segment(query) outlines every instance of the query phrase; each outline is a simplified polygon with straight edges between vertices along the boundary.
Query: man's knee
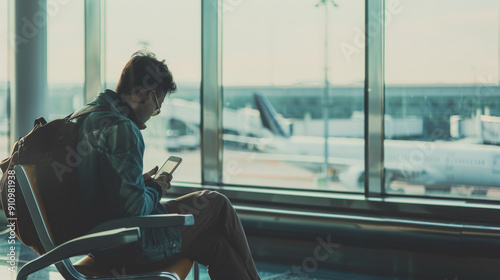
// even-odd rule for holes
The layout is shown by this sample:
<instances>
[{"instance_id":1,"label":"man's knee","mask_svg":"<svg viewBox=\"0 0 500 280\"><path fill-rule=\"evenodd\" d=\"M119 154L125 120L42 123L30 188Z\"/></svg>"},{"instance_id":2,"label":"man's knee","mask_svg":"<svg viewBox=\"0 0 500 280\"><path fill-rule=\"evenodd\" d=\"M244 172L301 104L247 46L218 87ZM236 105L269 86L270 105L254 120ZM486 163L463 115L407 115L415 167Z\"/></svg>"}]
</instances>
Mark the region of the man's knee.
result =
<instances>
[{"instance_id":1,"label":"man's knee","mask_svg":"<svg viewBox=\"0 0 500 280\"><path fill-rule=\"evenodd\" d=\"M209 207L214 207L223 205L230 204L230 202L228 198L224 195L216 191L203 190L199 195L194 197L193 205L198 209L203 209Z\"/></svg>"},{"instance_id":2,"label":"man's knee","mask_svg":"<svg viewBox=\"0 0 500 280\"><path fill-rule=\"evenodd\" d=\"M219 192L215 191L207 190L205 190L203 195L209 199L222 200L227 202L229 201L227 197L223 194Z\"/></svg>"}]
</instances>

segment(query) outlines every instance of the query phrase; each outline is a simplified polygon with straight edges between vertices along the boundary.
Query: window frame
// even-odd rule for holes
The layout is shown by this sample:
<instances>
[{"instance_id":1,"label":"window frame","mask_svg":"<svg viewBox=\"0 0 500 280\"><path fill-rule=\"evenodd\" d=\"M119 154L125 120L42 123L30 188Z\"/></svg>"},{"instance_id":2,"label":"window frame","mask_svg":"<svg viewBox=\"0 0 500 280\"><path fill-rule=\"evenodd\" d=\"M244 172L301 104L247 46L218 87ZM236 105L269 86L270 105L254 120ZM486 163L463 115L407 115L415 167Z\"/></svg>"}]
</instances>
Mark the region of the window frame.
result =
<instances>
[{"instance_id":1,"label":"window frame","mask_svg":"<svg viewBox=\"0 0 500 280\"><path fill-rule=\"evenodd\" d=\"M420 196L408 196L385 193L384 174L384 130L385 52L384 48L385 40L385 0L365 0L365 28L366 32L365 53L365 83L364 87L365 113L365 175L365 193L350 193L319 190L307 190L224 184L222 178L223 170L222 153L223 149L222 140L223 127L222 122L223 89L222 76L222 44L223 0L201 0L202 32L202 68L200 129L201 135L201 161L202 183L175 183L167 196L174 197L186 194L196 190L216 190L224 194L236 204L257 206L266 209L276 208L303 211L311 216L337 213L366 215L436 221L444 221L452 223L475 223L494 224L499 222L497 201L482 200L475 198L443 198ZM86 48L105 50L105 44L101 33L106 20L100 19L101 28L95 27L85 31L86 38L102 38L93 42L91 47L86 40ZM86 20L92 20L87 15L87 9L103 9L102 1L86 0ZM96 59L95 53L86 52L85 63ZM86 79L86 85L96 84L99 77L95 76L91 79ZM98 59L103 60L102 52ZM98 65L105 67L101 61Z\"/></svg>"}]
</instances>

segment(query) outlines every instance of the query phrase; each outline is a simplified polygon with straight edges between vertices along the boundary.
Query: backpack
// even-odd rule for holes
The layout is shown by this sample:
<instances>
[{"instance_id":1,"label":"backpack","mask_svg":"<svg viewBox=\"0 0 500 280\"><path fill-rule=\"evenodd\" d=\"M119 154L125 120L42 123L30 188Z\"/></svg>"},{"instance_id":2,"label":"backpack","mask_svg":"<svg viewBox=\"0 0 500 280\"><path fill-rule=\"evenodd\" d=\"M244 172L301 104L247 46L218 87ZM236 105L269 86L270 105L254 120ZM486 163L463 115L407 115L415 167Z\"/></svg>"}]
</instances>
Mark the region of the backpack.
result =
<instances>
[{"instance_id":1,"label":"backpack","mask_svg":"<svg viewBox=\"0 0 500 280\"><path fill-rule=\"evenodd\" d=\"M11 228L19 240L40 255L45 253L36 231L14 173L14 166L20 164L34 164L36 168L36 179L50 229L56 246L83 234L79 221L82 216L79 198L78 176L76 170L77 164L74 160L77 156L78 118L96 111L107 110L102 107L91 107L77 114L73 114L62 119L57 119L47 123L43 117L37 118L34 123L34 127L26 136L22 137L14 144L11 155L0 163L3 174L0 183L0 198L3 210L7 218L16 218L15 227Z\"/></svg>"}]
</instances>

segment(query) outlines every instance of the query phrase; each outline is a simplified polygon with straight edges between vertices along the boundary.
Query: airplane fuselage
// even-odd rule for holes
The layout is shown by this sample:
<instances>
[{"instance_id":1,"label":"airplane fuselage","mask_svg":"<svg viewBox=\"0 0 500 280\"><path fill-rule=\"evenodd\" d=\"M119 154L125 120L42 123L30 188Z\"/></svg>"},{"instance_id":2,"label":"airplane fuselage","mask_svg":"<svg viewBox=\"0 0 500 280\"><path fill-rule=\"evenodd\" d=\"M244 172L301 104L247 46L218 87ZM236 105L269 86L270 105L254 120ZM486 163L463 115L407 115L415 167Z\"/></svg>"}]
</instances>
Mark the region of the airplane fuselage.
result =
<instances>
[{"instance_id":1,"label":"airplane fuselage","mask_svg":"<svg viewBox=\"0 0 500 280\"><path fill-rule=\"evenodd\" d=\"M384 140L384 165L388 176L395 176L399 179L413 184L432 185L463 185L486 186L500 186L500 147L491 145L471 144L452 142L437 142L394 140ZM329 164L348 165L356 169L358 173L362 174L364 158L364 139L354 138L328 138L328 144ZM273 151L268 152L285 153L290 155L325 156L325 140L321 137L295 136L284 138L277 136L272 143Z\"/></svg>"}]
</instances>

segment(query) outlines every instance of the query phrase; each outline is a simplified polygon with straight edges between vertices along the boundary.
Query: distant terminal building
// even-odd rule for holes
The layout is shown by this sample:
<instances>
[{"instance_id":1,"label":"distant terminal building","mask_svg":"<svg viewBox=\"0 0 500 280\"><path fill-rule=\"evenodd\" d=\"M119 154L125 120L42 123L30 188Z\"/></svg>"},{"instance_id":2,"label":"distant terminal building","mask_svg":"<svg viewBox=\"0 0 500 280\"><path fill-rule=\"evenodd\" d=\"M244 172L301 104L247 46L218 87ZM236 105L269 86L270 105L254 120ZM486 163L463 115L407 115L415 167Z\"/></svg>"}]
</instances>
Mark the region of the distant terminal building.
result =
<instances>
[{"instance_id":1,"label":"distant terminal building","mask_svg":"<svg viewBox=\"0 0 500 280\"><path fill-rule=\"evenodd\" d=\"M500 117L486 116L485 115L480 117L481 125L481 134L483 141L485 144L489 144L500 145Z\"/></svg>"},{"instance_id":2,"label":"distant terminal building","mask_svg":"<svg viewBox=\"0 0 500 280\"><path fill-rule=\"evenodd\" d=\"M475 116L478 109L489 108L490 116L500 116L500 87L488 85L399 85L389 86L385 88L385 115L390 117L394 120L408 120L410 124L418 125L421 119L423 127L423 133L417 136L414 129L410 129L407 136L393 134L393 138L403 138L427 140L433 140L438 134L440 139L450 139L450 117L456 115L463 116L469 118ZM224 98L224 105L233 108L243 107L252 104L252 92L258 92L266 95L278 112L286 118L320 120L322 116L321 109L324 105L323 96L325 90L321 87L311 87L297 86L295 87L227 87L223 88ZM331 86L329 93L329 119L349 119L358 112L364 112L364 88L360 86Z\"/></svg>"}]
</instances>

